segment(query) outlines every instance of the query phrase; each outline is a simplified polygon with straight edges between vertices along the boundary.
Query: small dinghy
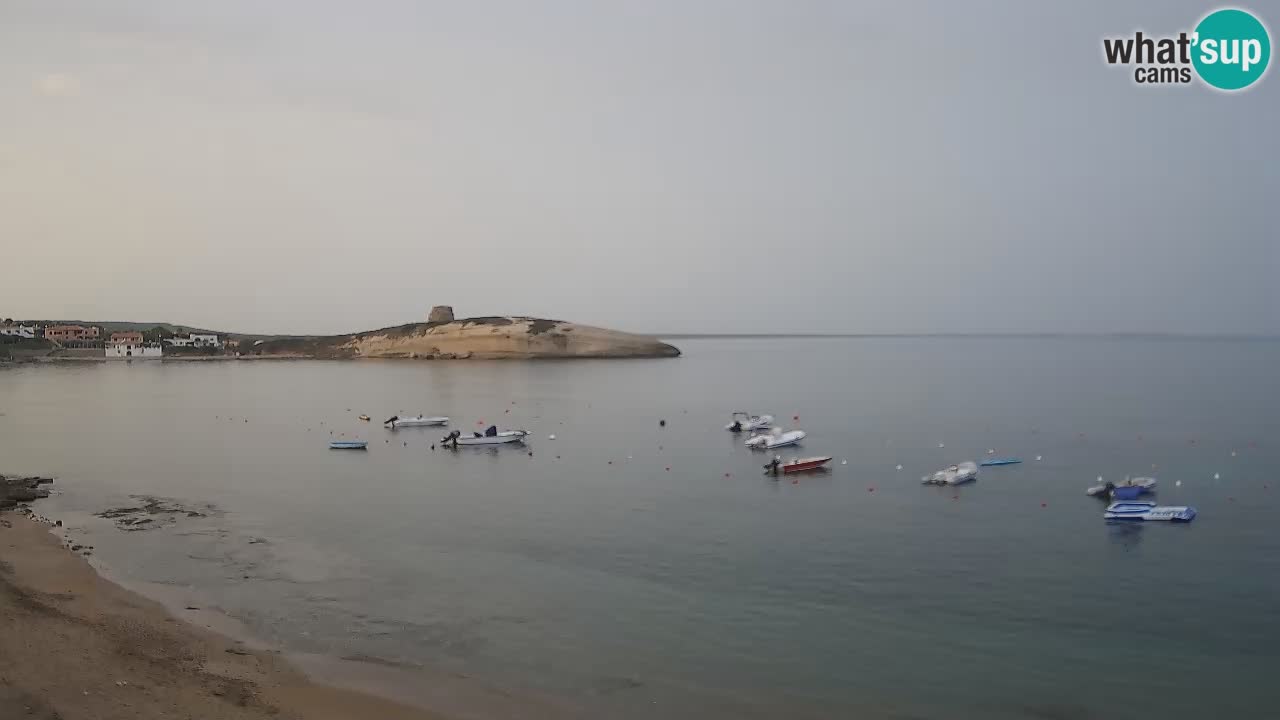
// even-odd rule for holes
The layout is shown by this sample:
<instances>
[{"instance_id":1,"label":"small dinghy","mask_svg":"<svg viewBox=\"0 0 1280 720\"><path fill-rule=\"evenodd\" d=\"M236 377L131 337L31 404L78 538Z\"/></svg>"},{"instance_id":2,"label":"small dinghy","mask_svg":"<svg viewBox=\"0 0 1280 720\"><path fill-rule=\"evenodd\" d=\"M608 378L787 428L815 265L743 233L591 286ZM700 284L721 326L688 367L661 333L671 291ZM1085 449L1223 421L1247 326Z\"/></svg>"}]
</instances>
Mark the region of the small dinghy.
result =
<instances>
[{"instance_id":1,"label":"small dinghy","mask_svg":"<svg viewBox=\"0 0 1280 720\"><path fill-rule=\"evenodd\" d=\"M367 449L367 441L329 441L329 449L340 450L363 450Z\"/></svg>"},{"instance_id":2,"label":"small dinghy","mask_svg":"<svg viewBox=\"0 0 1280 720\"><path fill-rule=\"evenodd\" d=\"M751 432L765 430L771 426L774 420L773 415L754 415L744 412L736 412L732 414L732 422L726 426L726 430L733 432Z\"/></svg>"},{"instance_id":3,"label":"small dinghy","mask_svg":"<svg viewBox=\"0 0 1280 720\"><path fill-rule=\"evenodd\" d=\"M1010 465L1015 464L1019 464L1023 461L1018 458L990 458L979 463L982 467Z\"/></svg>"},{"instance_id":4,"label":"small dinghy","mask_svg":"<svg viewBox=\"0 0 1280 720\"><path fill-rule=\"evenodd\" d=\"M491 426L483 433L475 433L471 436L464 436L461 432L456 430L445 436L441 441L442 445L454 447L463 446L493 445L522 442L529 433L523 430L512 430L499 432L495 426Z\"/></svg>"},{"instance_id":5,"label":"small dinghy","mask_svg":"<svg viewBox=\"0 0 1280 720\"><path fill-rule=\"evenodd\" d=\"M975 481L979 471L977 465L971 460L951 466L921 479L923 484L940 485L957 485L969 482Z\"/></svg>"},{"instance_id":6,"label":"small dinghy","mask_svg":"<svg viewBox=\"0 0 1280 720\"><path fill-rule=\"evenodd\" d=\"M404 427L439 426L443 426L449 424L449 418L445 416L418 416L401 418L396 415L384 421L384 425L392 429Z\"/></svg>"},{"instance_id":7,"label":"small dinghy","mask_svg":"<svg viewBox=\"0 0 1280 720\"><path fill-rule=\"evenodd\" d=\"M367 422L371 420L370 416L366 414L363 414L359 416L359 420Z\"/></svg>"},{"instance_id":8,"label":"small dinghy","mask_svg":"<svg viewBox=\"0 0 1280 720\"><path fill-rule=\"evenodd\" d=\"M807 436L804 430L797 430L782 432L777 428L773 428L769 433L755 436L746 441L745 445L753 449L769 450L781 447L797 445Z\"/></svg>"},{"instance_id":9,"label":"small dinghy","mask_svg":"<svg viewBox=\"0 0 1280 720\"><path fill-rule=\"evenodd\" d=\"M1129 500L1134 499L1143 494L1154 493L1157 479L1149 477L1127 478L1119 483L1105 483L1089 487L1086 491L1087 495L1091 496L1121 500Z\"/></svg>"},{"instance_id":10,"label":"small dinghy","mask_svg":"<svg viewBox=\"0 0 1280 720\"><path fill-rule=\"evenodd\" d=\"M824 467L834 458L830 457L819 457L793 458L783 463L780 457L776 456L773 460L764 466L765 471L770 474L788 474L828 469Z\"/></svg>"},{"instance_id":11,"label":"small dinghy","mask_svg":"<svg viewBox=\"0 0 1280 720\"><path fill-rule=\"evenodd\" d=\"M1152 502L1136 501L1123 501L1113 503L1108 506L1104 514L1104 519L1111 520L1164 521L1173 522L1191 522L1196 516L1197 512L1194 507L1184 506L1159 506Z\"/></svg>"}]
</instances>

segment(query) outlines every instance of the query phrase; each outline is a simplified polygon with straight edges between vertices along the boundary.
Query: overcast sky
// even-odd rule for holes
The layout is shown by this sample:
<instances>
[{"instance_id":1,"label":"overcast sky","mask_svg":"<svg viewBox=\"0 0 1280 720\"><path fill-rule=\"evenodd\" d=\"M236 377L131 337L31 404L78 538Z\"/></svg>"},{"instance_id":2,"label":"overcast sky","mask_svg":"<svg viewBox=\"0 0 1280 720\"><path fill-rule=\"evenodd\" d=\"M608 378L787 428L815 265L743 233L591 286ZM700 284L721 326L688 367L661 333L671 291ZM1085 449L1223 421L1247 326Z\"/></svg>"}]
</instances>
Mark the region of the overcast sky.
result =
<instances>
[{"instance_id":1,"label":"overcast sky","mask_svg":"<svg viewBox=\"0 0 1280 720\"><path fill-rule=\"evenodd\" d=\"M368 2L225 0L219 2L0 0L0 316L175 322L249 332L341 332L422 320L431 304L452 303L459 315L532 314L638 331L788 332L1125 331L1280 334L1280 80L1274 68L1249 92L1224 95L1201 86L1137 87L1130 71L1102 62L1102 36L1187 31L1214 5L1205 3L857 2L707 0ZM1280 3L1259 3L1262 19L1280 28Z\"/></svg>"}]
</instances>

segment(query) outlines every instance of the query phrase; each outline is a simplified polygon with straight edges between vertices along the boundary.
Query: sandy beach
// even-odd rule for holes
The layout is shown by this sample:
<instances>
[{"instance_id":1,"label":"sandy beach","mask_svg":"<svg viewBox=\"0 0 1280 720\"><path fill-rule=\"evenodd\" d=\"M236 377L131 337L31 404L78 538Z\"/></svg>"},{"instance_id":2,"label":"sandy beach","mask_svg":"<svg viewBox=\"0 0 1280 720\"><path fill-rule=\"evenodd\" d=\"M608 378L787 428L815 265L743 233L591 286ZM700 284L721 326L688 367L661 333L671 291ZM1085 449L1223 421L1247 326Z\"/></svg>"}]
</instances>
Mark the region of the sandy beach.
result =
<instances>
[{"instance_id":1,"label":"sandy beach","mask_svg":"<svg viewBox=\"0 0 1280 720\"><path fill-rule=\"evenodd\" d=\"M221 720L264 718L429 720L443 716L357 692L315 684L274 651L256 649L174 618L164 607L101 578L83 557L64 545L47 524L13 512L0 514L0 720L15 718L90 720L114 718L202 718Z\"/></svg>"}]
</instances>

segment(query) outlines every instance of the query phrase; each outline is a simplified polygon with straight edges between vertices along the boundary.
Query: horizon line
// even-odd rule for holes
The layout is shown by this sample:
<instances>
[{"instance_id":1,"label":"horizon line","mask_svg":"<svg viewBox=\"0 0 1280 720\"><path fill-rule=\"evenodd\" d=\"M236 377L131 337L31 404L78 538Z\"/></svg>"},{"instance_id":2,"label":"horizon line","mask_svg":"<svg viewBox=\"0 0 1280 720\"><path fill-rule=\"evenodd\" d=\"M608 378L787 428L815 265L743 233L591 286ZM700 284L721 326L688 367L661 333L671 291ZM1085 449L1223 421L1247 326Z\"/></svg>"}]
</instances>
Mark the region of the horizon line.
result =
<instances>
[{"instance_id":1,"label":"horizon line","mask_svg":"<svg viewBox=\"0 0 1280 720\"><path fill-rule=\"evenodd\" d=\"M822 332L639 332L620 330L634 334L646 335L660 339L747 339L792 338L796 339L953 338L1136 338L1280 340L1280 333L1148 331L930 331L908 332L866 332L844 331ZM123 320L95 321L73 320L23 320L34 323L77 323L89 325L104 325L119 324L154 327L163 326L250 337L303 338L348 335L370 331L364 330L355 332L308 334L247 332L203 329L190 324L166 322L148 323Z\"/></svg>"}]
</instances>

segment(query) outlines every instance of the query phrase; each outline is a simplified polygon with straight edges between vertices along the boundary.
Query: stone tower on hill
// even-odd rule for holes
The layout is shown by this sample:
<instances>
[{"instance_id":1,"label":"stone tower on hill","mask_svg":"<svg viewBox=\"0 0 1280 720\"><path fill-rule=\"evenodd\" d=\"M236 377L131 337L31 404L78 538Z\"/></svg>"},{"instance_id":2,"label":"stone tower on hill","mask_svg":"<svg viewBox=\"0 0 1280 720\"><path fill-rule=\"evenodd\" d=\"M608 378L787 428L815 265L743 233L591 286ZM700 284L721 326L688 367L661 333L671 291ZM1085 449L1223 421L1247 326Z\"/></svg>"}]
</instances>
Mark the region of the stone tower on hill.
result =
<instances>
[{"instance_id":1,"label":"stone tower on hill","mask_svg":"<svg viewBox=\"0 0 1280 720\"><path fill-rule=\"evenodd\" d=\"M441 305L432 307L427 319L428 323L447 323L454 321L454 315L452 307L447 305Z\"/></svg>"}]
</instances>

